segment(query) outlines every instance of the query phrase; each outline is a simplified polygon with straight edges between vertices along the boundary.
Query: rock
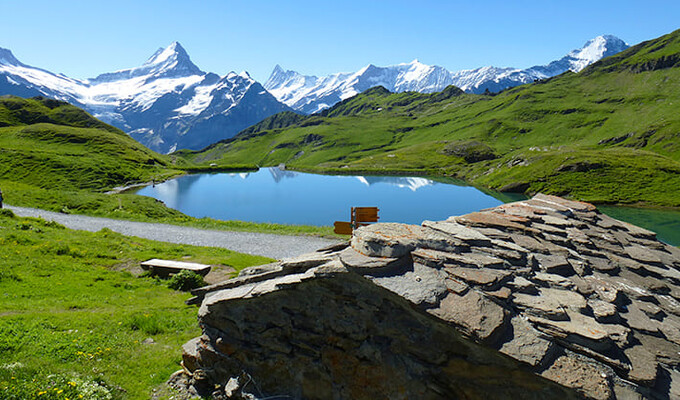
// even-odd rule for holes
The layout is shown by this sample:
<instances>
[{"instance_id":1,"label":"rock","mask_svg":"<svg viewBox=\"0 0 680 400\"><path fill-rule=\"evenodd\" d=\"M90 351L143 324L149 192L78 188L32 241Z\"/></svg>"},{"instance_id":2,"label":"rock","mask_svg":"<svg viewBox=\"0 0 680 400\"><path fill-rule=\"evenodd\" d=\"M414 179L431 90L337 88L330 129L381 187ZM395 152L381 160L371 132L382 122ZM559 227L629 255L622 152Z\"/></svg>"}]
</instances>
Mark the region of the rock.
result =
<instances>
[{"instance_id":1,"label":"rock","mask_svg":"<svg viewBox=\"0 0 680 400\"><path fill-rule=\"evenodd\" d=\"M231 398L255 398L243 391L246 380L232 381L245 376L257 383L258 396L321 399L425 398L430 399L469 398L632 398L671 399L680 395L680 251L655 239L654 233L606 217L589 204L540 195L531 199L441 221L425 221L422 226L378 223L358 229L350 242L270 265L248 268L236 278L193 291L202 335L183 346L184 382L188 392Z\"/></svg>"},{"instance_id":2,"label":"rock","mask_svg":"<svg viewBox=\"0 0 680 400\"><path fill-rule=\"evenodd\" d=\"M458 217L454 217L454 221L458 223L472 227L482 226L487 227L497 228L503 231L509 230L514 231L525 231L527 228L526 224L529 222L528 218L515 216L503 213L484 211L486 212L477 212Z\"/></svg>"},{"instance_id":3,"label":"rock","mask_svg":"<svg viewBox=\"0 0 680 400\"><path fill-rule=\"evenodd\" d=\"M557 358L553 364L540 375L546 378L555 381L567 387L574 389L585 397L600 400L607 400L611 398L612 392L607 374L605 370L573 354L567 354Z\"/></svg>"},{"instance_id":4,"label":"rock","mask_svg":"<svg viewBox=\"0 0 680 400\"><path fill-rule=\"evenodd\" d=\"M533 280L541 283L545 286L551 287L552 288L571 289L575 287L574 283L570 280L562 276L548 273L539 272L534 274Z\"/></svg>"},{"instance_id":5,"label":"rock","mask_svg":"<svg viewBox=\"0 0 680 400\"><path fill-rule=\"evenodd\" d=\"M587 303L591 309L597 321L604 322L610 321L613 318L618 315L617 310L615 305L611 303L599 300L594 299L590 299Z\"/></svg>"},{"instance_id":6,"label":"rock","mask_svg":"<svg viewBox=\"0 0 680 400\"><path fill-rule=\"evenodd\" d=\"M630 331L624 327L616 325L607 325L598 323L595 319L576 312L568 311L566 320L551 320L538 317L529 317L530 321L543 331L577 345L585 347L597 352L607 351L613 346L612 342L627 343Z\"/></svg>"},{"instance_id":7,"label":"rock","mask_svg":"<svg viewBox=\"0 0 680 400\"><path fill-rule=\"evenodd\" d=\"M534 200L541 201L547 203L564 207L571 211L586 212L591 212L596 210L596 207L589 203L576 201L572 201L556 196L542 194L538 194L532 199Z\"/></svg>"},{"instance_id":8,"label":"rock","mask_svg":"<svg viewBox=\"0 0 680 400\"><path fill-rule=\"evenodd\" d=\"M546 339L544 335L535 330L531 324L521 317L517 316L511 319L511 325L512 331L511 340L504 343L499 350L503 353L533 366L539 365L549 354L554 349L554 345L551 341Z\"/></svg>"},{"instance_id":9,"label":"rock","mask_svg":"<svg viewBox=\"0 0 680 400\"><path fill-rule=\"evenodd\" d=\"M457 266L462 266L482 268L503 268L505 265L505 261L499 258L477 253L465 253L459 254L427 249L419 249L412 252L412 257L414 261L433 266L440 266L447 264Z\"/></svg>"},{"instance_id":10,"label":"rock","mask_svg":"<svg viewBox=\"0 0 680 400\"><path fill-rule=\"evenodd\" d=\"M403 267L410 262L404 257L400 258L380 257L370 257L364 255L349 247L342 250L337 253L341 262L348 268L354 269L359 271L364 270L386 270Z\"/></svg>"},{"instance_id":11,"label":"rock","mask_svg":"<svg viewBox=\"0 0 680 400\"><path fill-rule=\"evenodd\" d=\"M493 286L511 275L511 273L499 270L472 268L453 266L446 266L445 271L450 275L463 280L469 284L477 286Z\"/></svg>"},{"instance_id":12,"label":"rock","mask_svg":"<svg viewBox=\"0 0 680 400\"><path fill-rule=\"evenodd\" d=\"M515 276L513 280L507 283L506 286L511 288L513 291L532 295L536 295L538 292L537 286L532 282L521 276Z\"/></svg>"},{"instance_id":13,"label":"rock","mask_svg":"<svg viewBox=\"0 0 680 400\"><path fill-rule=\"evenodd\" d=\"M539 268L547 272L552 274L556 274L564 276L570 276L576 274L573 268L565 256L561 255L553 255L535 254L535 257L539 264Z\"/></svg>"},{"instance_id":14,"label":"rock","mask_svg":"<svg viewBox=\"0 0 680 400\"><path fill-rule=\"evenodd\" d=\"M625 355L630 361L632 367L628 374L628 379L646 386L652 386L656 380L658 369L658 364L655 359L655 356L652 354L642 346L638 345L624 350Z\"/></svg>"},{"instance_id":15,"label":"rock","mask_svg":"<svg viewBox=\"0 0 680 400\"><path fill-rule=\"evenodd\" d=\"M421 226L430 228L455 237L467 243L479 246L486 246L491 243L491 239L479 232L464 225L458 223L453 219L443 221L424 221Z\"/></svg>"},{"instance_id":16,"label":"rock","mask_svg":"<svg viewBox=\"0 0 680 400\"><path fill-rule=\"evenodd\" d=\"M445 279L447 276L444 272L419 264L414 264L412 271L408 271L402 274L395 274L370 278L376 284L400 295L416 305L435 305L446 295L448 288Z\"/></svg>"},{"instance_id":17,"label":"rock","mask_svg":"<svg viewBox=\"0 0 680 400\"><path fill-rule=\"evenodd\" d=\"M631 245L624 248L624 251L632 258L639 261L646 263L652 263L656 264L661 262L660 258L654 254L652 250L650 250L638 245Z\"/></svg>"},{"instance_id":18,"label":"rock","mask_svg":"<svg viewBox=\"0 0 680 400\"><path fill-rule=\"evenodd\" d=\"M461 250L463 243L458 239L435 230L418 226L394 223L370 224L355 230L351 240L352 248L362 254L373 257L388 257L399 258L418 248L430 249L455 252Z\"/></svg>"},{"instance_id":19,"label":"rock","mask_svg":"<svg viewBox=\"0 0 680 400\"><path fill-rule=\"evenodd\" d=\"M639 238L652 240L656 239L656 233L653 232L626 222L621 222L621 224L627 231L630 235L636 238Z\"/></svg>"},{"instance_id":20,"label":"rock","mask_svg":"<svg viewBox=\"0 0 680 400\"><path fill-rule=\"evenodd\" d=\"M506 313L504 309L486 298L474 290L470 290L465 295L461 296L450 293L442 300L438 308L429 309L428 312L442 319L461 327L462 331L476 340L491 342L496 338L503 333Z\"/></svg>"},{"instance_id":21,"label":"rock","mask_svg":"<svg viewBox=\"0 0 680 400\"><path fill-rule=\"evenodd\" d=\"M564 320L568 318L566 313L568 309L579 310L584 309L587 304L585 298L577 293L565 290L546 288L540 288L537 295L532 295L521 293L517 293L513 294L513 303L519 308L524 310L530 315L534 315L549 319L560 320Z\"/></svg>"},{"instance_id":22,"label":"rock","mask_svg":"<svg viewBox=\"0 0 680 400\"><path fill-rule=\"evenodd\" d=\"M643 312L637 303L633 303L626 306L627 312L619 314L626 322L629 327L635 330L655 335L659 333L659 326L658 322L651 319Z\"/></svg>"}]
</instances>

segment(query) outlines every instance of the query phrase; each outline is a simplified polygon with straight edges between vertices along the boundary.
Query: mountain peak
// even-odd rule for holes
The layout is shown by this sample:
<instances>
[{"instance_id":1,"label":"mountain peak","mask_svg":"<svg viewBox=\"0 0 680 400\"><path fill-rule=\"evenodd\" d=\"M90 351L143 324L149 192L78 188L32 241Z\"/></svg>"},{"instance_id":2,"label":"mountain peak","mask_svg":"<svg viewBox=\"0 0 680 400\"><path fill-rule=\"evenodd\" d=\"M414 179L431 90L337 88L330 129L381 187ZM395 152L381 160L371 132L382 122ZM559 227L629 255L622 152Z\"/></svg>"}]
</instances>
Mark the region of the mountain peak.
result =
<instances>
[{"instance_id":1,"label":"mountain peak","mask_svg":"<svg viewBox=\"0 0 680 400\"><path fill-rule=\"evenodd\" d=\"M168 47L158 49L144 64L141 68L149 68L155 71L167 73L165 72L173 71L173 74L187 75L204 74L191 60L188 54L178 41L173 41Z\"/></svg>"},{"instance_id":2,"label":"mountain peak","mask_svg":"<svg viewBox=\"0 0 680 400\"><path fill-rule=\"evenodd\" d=\"M611 35L601 35L587 41L582 48L571 51L567 56L573 59L571 70L577 73L587 66L601 59L618 53L628 48L630 46L618 37Z\"/></svg>"},{"instance_id":3,"label":"mountain peak","mask_svg":"<svg viewBox=\"0 0 680 400\"><path fill-rule=\"evenodd\" d=\"M108 82L145 76L156 78L175 78L196 75L206 75L191 60L188 54L178 41L174 41L167 47L158 49L142 66L100 75L89 82L94 83Z\"/></svg>"},{"instance_id":4,"label":"mountain peak","mask_svg":"<svg viewBox=\"0 0 680 400\"><path fill-rule=\"evenodd\" d=\"M175 41L165 48L160 48L143 64L145 65L158 64L166 62L169 60L179 60L191 62L189 57L186 51L179 42Z\"/></svg>"},{"instance_id":5,"label":"mountain peak","mask_svg":"<svg viewBox=\"0 0 680 400\"><path fill-rule=\"evenodd\" d=\"M11 50L3 48L0 48L0 65L22 65L22 63L17 60L11 51Z\"/></svg>"}]
</instances>

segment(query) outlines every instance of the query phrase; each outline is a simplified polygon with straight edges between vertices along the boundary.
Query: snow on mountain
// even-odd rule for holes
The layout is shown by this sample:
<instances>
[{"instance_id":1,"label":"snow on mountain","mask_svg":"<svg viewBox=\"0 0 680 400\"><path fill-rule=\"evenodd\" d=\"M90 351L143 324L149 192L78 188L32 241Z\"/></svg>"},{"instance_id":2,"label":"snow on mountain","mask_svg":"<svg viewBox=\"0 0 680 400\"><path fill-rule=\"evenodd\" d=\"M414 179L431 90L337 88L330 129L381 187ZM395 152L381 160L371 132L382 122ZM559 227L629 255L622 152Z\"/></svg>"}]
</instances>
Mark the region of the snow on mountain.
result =
<instances>
[{"instance_id":1,"label":"snow on mountain","mask_svg":"<svg viewBox=\"0 0 680 400\"><path fill-rule=\"evenodd\" d=\"M63 100L84 108L94 116L126 131L134 138L153 150L166 153L179 149L199 149L218 141L233 136L241 130L273 114L290 109L277 100L245 72L238 74L231 72L223 77L201 71L191 60L184 48L176 41L169 46L158 50L142 66L103 74L88 80L77 80L25 65L18 61L9 50L0 48L0 94L11 94L26 97L39 95Z\"/></svg>"},{"instance_id":2,"label":"snow on mountain","mask_svg":"<svg viewBox=\"0 0 680 400\"><path fill-rule=\"evenodd\" d=\"M293 71L286 71L277 64L264 87L279 100L297 111L308 114L318 112L371 87L381 85L393 92L416 91L426 93L440 91L451 84L471 93L483 93L487 90L494 92L558 75L567 71L577 72L600 59L617 53L629 47L625 42L615 36L607 35L589 40L583 47L572 51L562 58L545 65L524 69L487 66L475 69L452 72L442 67L423 64L417 60L407 63L384 67L369 65L354 73L343 73L333 74L326 77L306 76Z\"/></svg>"}]
</instances>

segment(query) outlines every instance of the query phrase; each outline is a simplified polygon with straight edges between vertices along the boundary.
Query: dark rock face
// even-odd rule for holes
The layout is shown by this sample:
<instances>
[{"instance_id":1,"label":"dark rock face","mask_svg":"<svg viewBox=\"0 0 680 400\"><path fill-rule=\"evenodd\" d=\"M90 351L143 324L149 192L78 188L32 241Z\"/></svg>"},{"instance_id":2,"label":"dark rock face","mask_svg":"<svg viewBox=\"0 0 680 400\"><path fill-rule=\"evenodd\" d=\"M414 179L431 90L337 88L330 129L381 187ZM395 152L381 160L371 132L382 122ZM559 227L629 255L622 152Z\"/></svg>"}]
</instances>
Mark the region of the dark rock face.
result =
<instances>
[{"instance_id":1,"label":"dark rock face","mask_svg":"<svg viewBox=\"0 0 680 400\"><path fill-rule=\"evenodd\" d=\"M598 399L627 398L680 399L680 250L655 240L654 233L602 215L592 205L540 194L532 199L441 221L425 221L422 226L380 223L358 229L350 242L291 260L245 270L235 279L195 291L203 335L185 344L183 365L193 387L220 398L252 398L282 395L303 399L330 399L587 398Z\"/></svg>"}]
</instances>

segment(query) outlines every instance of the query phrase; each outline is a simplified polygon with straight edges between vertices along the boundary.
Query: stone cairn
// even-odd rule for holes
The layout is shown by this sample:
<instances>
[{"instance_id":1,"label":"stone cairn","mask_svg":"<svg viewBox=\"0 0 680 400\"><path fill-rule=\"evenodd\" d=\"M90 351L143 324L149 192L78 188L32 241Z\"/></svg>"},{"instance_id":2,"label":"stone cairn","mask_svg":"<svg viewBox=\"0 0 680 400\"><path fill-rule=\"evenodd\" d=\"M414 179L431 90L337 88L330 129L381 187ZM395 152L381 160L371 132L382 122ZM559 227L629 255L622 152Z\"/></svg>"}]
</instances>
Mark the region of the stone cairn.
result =
<instances>
[{"instance_id":1,"label":"stone cairn","mask_svg":"<svg viewBox=\"0 0 680 400\"><path fill-rule=\"evenodd\" d=\"M199 321L203 335L184 344L182 377L191 390L221 399L264 398L329 399L615 399L680 399L680 250L657 240L654 233L604 215L592 205L539 194L531 199L436 222L426 221L420 226L384 222L356 229L351 241L290 260L246 269L235 279L196 290L189 303L200 304Z\"/></svg>"}]
</instances>

